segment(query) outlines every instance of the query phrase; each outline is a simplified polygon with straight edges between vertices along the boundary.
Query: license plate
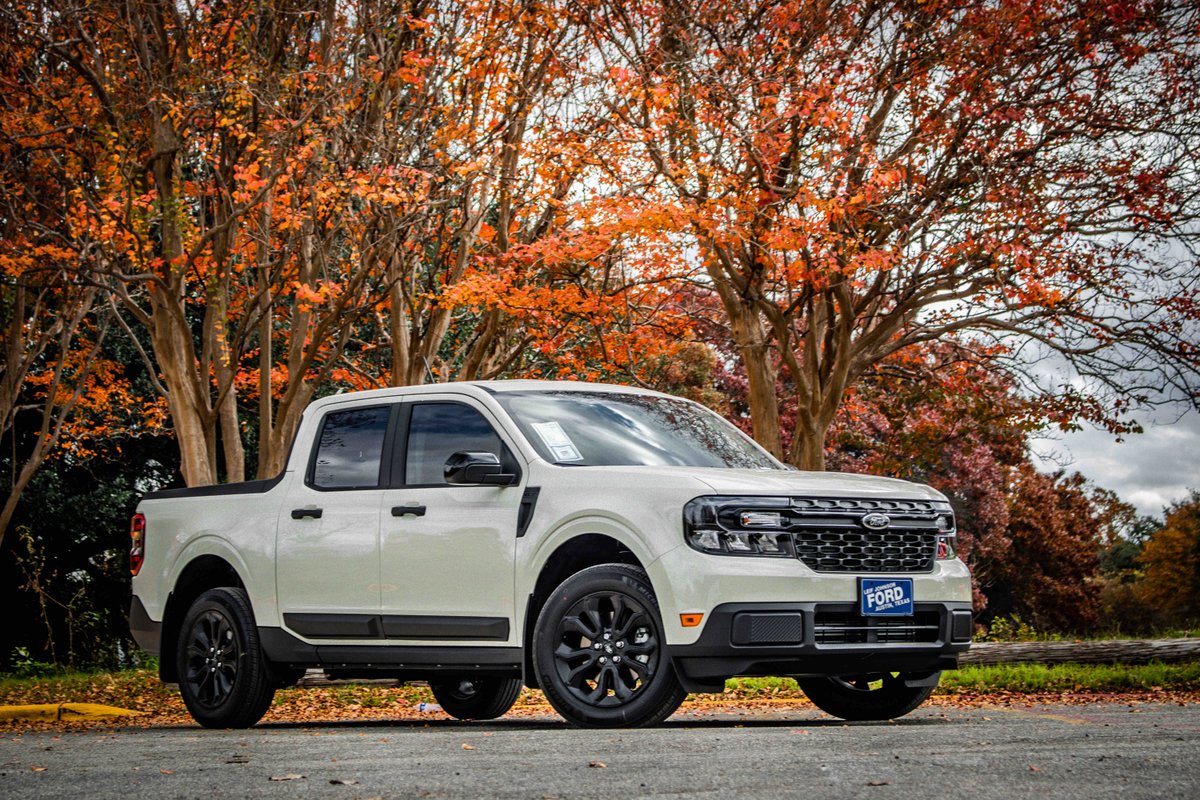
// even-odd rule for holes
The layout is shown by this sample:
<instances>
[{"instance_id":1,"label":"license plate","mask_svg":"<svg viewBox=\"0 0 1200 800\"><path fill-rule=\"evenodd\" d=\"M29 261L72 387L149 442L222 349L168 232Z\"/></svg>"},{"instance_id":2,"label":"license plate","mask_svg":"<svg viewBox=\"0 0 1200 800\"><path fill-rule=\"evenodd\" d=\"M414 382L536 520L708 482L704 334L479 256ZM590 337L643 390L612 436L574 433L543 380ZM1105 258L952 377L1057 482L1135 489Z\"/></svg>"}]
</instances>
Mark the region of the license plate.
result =
<instances>
[{"instance_id":1,"label":"license plate","mask_svg":"<svg viewBox=\"0 0 1200 800\"><path fill-rule=\"evenodd\" d=\"M859 578L860 611L863 616L912 616L914 612L912 578L884 579Z\"/></svg>"}]
</instances>

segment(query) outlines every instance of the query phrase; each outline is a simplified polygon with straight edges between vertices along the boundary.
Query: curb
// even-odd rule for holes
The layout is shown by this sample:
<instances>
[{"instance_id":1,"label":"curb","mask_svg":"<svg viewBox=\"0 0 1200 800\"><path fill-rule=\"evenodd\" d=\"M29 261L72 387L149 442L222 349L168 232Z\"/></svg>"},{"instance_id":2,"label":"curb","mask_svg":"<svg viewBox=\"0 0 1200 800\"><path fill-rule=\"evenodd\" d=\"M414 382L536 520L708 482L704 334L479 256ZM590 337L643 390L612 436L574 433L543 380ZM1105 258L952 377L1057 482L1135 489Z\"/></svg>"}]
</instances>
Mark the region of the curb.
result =
<instances>
[{"instance_id":1,"label":"curb","mask_svg":"<svg viewBox=\"0 0 1200 800\"><path fill-rule=\"evenodd\" d=\"M63 721L83 720L110 717L139 716L142 712L98 704L82 703L61 703L59 704L49 704L0 706L0 721L18 720Z\"/></svg>"}]
</instances>

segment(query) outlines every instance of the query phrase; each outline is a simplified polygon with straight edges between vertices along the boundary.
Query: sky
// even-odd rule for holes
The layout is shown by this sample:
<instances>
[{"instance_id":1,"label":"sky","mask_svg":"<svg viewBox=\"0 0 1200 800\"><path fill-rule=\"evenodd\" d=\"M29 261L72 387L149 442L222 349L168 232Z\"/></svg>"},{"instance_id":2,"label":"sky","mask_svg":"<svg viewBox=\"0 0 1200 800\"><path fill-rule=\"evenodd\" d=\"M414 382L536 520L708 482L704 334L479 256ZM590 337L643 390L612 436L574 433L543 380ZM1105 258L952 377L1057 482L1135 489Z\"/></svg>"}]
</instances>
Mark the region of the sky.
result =
<instances>
[{"instance_id":1,"label":"sky","mask_svg":"<svg viewBox=\"0 0 1200 800\"><path fill-rule=\"evenodd\" d=\"M1036 461L1041 468L1048 471L1063 467L1080 473L1100 486L1116 492L1121 499L1137 507L1140 513L1162 518L1164 506L1187 496L1189 489L1200 489L1200 414L1193 410L1179 416L1179 412L1163 410L1153 416L1145 415L1139 419L1145 429L1144 433L1125 437L1123 441L1101 430L1090 428L1074 433L1056 433L1031 442Z\"/></svg>"}]
</instances>

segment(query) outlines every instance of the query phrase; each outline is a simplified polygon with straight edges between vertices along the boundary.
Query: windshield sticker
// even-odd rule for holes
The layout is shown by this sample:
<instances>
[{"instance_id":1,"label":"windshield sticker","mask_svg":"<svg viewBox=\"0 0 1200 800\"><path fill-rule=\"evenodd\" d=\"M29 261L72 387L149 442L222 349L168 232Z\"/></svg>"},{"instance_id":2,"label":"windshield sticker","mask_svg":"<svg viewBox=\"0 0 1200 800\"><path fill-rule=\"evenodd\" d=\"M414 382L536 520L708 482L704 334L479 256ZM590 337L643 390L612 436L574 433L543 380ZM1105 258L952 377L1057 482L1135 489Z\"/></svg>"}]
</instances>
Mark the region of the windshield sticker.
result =
<instances>
[{"instance_id":1,"label":"windshield sticker","mask_svg":"<svg viewBox=\"0 0 1200 800\"><path fill-rule=\"evenodd\" d=\"M570 438L565 432L557 421L537 423L531 423L531 427L535 430L543 442L553 455L556 461L582 461L583 457Z\"/></svg>"}]
</instances>

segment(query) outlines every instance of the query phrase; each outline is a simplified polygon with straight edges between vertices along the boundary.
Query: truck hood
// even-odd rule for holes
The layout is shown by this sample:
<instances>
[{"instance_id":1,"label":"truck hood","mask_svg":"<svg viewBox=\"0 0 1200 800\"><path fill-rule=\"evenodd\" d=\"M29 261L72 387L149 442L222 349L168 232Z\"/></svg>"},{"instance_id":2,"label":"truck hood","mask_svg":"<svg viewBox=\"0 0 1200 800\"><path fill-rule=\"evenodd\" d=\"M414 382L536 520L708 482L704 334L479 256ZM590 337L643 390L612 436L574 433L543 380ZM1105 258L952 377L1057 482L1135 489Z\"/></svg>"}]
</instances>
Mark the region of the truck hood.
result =
<instances>
[{"instance_id":1,"label":"truck hood","mask_svg":"<svg viewBox=\"0 0 1200 800\"><path fill-rule=\"evenodd\" d=\"M718 469L699 468L675 469L670 470L676 474L683 472L707 485L715 494L732 495L759 495L853 497L945 501L945 496L930 487L902 480L868 475L830 472Z\"/></svg>"}]
</instances>

